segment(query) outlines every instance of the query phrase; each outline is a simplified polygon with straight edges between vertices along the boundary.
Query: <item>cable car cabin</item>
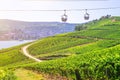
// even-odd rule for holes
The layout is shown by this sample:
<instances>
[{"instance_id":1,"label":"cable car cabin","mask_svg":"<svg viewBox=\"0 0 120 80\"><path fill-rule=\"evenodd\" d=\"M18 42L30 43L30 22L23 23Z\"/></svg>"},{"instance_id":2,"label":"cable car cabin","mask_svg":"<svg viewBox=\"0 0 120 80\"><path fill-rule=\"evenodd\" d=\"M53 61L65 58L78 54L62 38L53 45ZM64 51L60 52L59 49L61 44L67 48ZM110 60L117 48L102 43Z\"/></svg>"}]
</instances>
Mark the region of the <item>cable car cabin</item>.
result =
<instances>
[{"instance_id":1,"label":"cable car cabin","mask_svg":"<svg viewBox=\"0 0 120 80\"><path fill-rule=\"evenodd\" d=\"M65 13L64 16L63 14L61 18L62 22L66 22L67 20L67 15Z\"/></svg>"},{"instance_id":2,"label":"cable car cabin","mask_svg":"<svg viewBox=\"0 0 120 80\"><path fill-rule=\"evenodd\" d=\"M89 14L87 12L84 16L84 18L85 20L89 20Z\"/></svg>"}]
</instances>

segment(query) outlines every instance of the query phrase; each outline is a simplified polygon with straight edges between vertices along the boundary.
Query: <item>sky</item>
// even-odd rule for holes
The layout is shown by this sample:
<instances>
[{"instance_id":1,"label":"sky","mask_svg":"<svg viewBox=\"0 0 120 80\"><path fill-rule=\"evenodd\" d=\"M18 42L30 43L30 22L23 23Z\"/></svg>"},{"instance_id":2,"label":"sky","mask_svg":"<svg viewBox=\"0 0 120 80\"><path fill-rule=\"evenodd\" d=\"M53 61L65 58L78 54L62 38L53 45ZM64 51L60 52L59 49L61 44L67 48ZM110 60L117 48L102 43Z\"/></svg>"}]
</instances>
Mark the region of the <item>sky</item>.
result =
<instances>
[{"instance_id":1,"label":"sky","mask_svg":"<svg viewBox=\"0 0 120 80\"><path fill-rule=\"evenodd\" d=\"M120 7L120 1L118 0L0 0L0 10L56 10L79 9L84 9L97 8L101 8L116 7ZM44 21L50 22L54 21L57 22L61 22L61 15L65 14L64 13L64 11L0 11L0 19L9 19L16 20L29 21L33 21L46 22ZM90 15L90 21L94 19L98 19L102 16L109 14L113 16L120 16L120 9L115 9L111 10L88 10L88 12ZM68 16L68 23L81 23L86 22L88 21L84 20L84 15L85 11L67 11L66 13Z\"/></svg>"}]
</instances>

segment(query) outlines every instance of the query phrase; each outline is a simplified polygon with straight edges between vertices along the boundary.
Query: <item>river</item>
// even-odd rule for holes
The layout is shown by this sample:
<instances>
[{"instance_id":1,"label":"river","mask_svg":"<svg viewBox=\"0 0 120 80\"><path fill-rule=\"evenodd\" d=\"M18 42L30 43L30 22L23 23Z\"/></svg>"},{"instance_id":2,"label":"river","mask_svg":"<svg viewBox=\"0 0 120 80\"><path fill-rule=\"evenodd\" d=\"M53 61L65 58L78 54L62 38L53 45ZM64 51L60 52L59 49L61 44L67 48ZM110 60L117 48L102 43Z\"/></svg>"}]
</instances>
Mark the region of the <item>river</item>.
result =
<instances>
[{"instance_id":1,"label":"river","mask_svg":"<svg viewBox=\"0 0 120 80\"><path fill-rule=\"evenodd\" d=\"M0 49L7 48L15 46L26 43L34 41L32 40L25 40L23 41L0 41Z\"/></svg>"}]
</instances>

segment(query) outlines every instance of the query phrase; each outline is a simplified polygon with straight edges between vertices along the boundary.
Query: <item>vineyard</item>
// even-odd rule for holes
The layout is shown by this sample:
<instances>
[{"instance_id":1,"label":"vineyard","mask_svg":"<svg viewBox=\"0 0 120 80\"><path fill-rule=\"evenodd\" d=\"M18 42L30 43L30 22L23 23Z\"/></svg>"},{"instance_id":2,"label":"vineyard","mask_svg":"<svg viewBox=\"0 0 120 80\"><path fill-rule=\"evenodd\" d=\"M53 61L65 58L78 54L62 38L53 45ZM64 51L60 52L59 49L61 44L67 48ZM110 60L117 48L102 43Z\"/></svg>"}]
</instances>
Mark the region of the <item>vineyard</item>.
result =
<instances>
[{"instance_id":1,"label":"vineyard","mask_svg":"<svg viewBox=\"0 0 120 80\"><path fill-rule=\"evenodd\" d=\"M41 59L45 59L45 57L52 57L56 56L61 57L59 56L71 55L69 54L64 53L62 54L55 54L54 52L65 49L79 45L81 45L93 42L94 41L96 40L88 39L82 39L67 37L48 37L50 38L46 38L36 42L36 43L29 47L28 49L31 54L35 55Z\"/></svg>"},{"instance_id":2,"label":"vineyard","mask_svg":"<svg viewBox=\"0 0 120 80\"><path fill-rule=\"evenodd\" d=\"M1 67L0 74L0 79L5 80L16 80L18 76L14 75L14 71L18 71L15 69L22 70L26 70L36 72L40 74L44 75L48 75L51 77L44 79L47 80L56 80L56 79L52 77L59 76L60 79L57 80L119 80L120 78L120 36L120 17L111 17L113 18L102 19L85 23L84 26L87 26L86 29L69 33L61 34L54 36L49 37L38 40L32 43L32 45L28 48L28 52L32 55L42 60L43 60L43 62L37 63L30 59L24 56L22 50L21 52L21 48L27 44L22 45L6 49L0 50L0 69ZM7 75L9 75L9 78L13 77L13 79L4 79L6 77L7 78ZM18 69L20 68L25 68L23 69ZM77 28L79 27L78 25Z\"/></svg>"},{"instance_id":3,"label":"vineyard","mask_svg":"<svg viewBox=\"0 0 120 80\"><path fill-rule=\"evenodd\" d=\"M90 41L80 44L78 42L82 43L79 41L76 43L79 45L75 45L72 43L73 46L69 46L65 48L58 49L54 48L55 49L57 50L49 52L42 53L45 54L43 55L47 54L47 56L52 55L71 54L69 57L65 58L48 61L46 61L42 63L37 63L29 65L26 65L25 68L28 69L35 71L42 72L48 74L52 74L57 75L59 74L66 77L71 79L76 80L76 77L79 77L79 79L84 80L111 80L120 79L119 74L119 66L120 68L119 60L120 56L119 52L120 44L119 36L120 32L119 28L120 24L119 21L113 22L112 23L112 19L107 19L103 20L100 20L97 22L93 24L89 23L85 25L89 25L88 29L71 33L69 33L57 35L53 37L47 38L49 39L53 39L52 41L49 40L45 42L47 43L45 44L53 42L54 45L50 45L51 47L55 47L53 46L58 45L59 46L60 44L55 43L54 39L57 39L64 43L65 44L70 44L70 40L73 42L75 42L78 40L83 39L85 40L86 39L91 41L89 42ZM29 47L29 51L34 48L39 52L40 48L39 48L44 42L41 41L31 46L31 49ZM65 39L62 41L60 38L64 38L69 39L69 41L65 42L63 41L66 41ZM32 46L37 46L38 49L36 49L37 48ZM72 39L76 39L76 40L72 40ZM44 48L50 47L48 46ZM58 43L60 43L59 41ZM39 55L39 53L37 54ZM41 55L40 57L42 57Z\"/></svg>"},{"instance_id":4,"label":"vineyard","mask_svg":"<svg viewBox=\"0 0 120 80\"><path fill-rule=\"evenodd\" d=\"M26 69L34 70L45 73L57 75L58 73L63 76L65 76L69 78L69 77L73 79L75 79L75 70L78 70L79 72L79 74L83 80L89 79L91 78L93 80L107 80L120 79L119 76L120 68L119 70L120 66L120 60L119 62L120 56L119 52L120 48L120 45L107 49L98 51L94 51L87 53L79 55L75 55L67 58L50 61L47 61L42 63L29 65L25 66Z\"/></svg>"}]
</instances>

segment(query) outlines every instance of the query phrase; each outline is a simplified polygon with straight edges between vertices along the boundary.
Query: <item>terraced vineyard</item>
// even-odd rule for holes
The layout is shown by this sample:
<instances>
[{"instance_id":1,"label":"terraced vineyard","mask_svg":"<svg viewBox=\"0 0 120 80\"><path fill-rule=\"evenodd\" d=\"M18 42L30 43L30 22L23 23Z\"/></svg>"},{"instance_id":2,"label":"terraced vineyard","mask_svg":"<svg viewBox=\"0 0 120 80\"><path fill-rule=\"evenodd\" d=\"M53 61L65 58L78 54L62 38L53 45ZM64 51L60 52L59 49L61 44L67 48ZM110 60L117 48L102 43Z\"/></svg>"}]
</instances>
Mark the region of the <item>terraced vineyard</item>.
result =
<instances>
[{"instance_id":1,"label":"terraced vineyard","mask_svg":"<svg viewBox=\"0 0 120 80\"><path fill-rule=\"evenodd\" d=\"M70 54L65 53L61 54L54 54L55 52L61 50L65 49L79 45L81 45L89 43L96 41L92 39L79 39L81 38L77 39L79 38L64 37L49 37L47 38L46 38L36 42L36 43L28 48L29 52L34 55L35 55L41 59L50 59L51 57L51 60L53 56L53 58L58 57L63 57L68 55L72 55Z\"/></svg>"},{"instance_id":2,"label":"terraced vineyard","mask_svg":"<svg viewBox=\"0 0 120 80\"><path fill-rule=\"evenodd\" d=\"M31 60L24 56L22 51L21 50L22 47L27 44L22 45L20 46L7 49L0 51L0 64L2 72L0 74L1 74L7 69L16 73L15 71L20 70L30 71L32 74L36 74L32 72L36 72L43 76L45 80L95 80L118 80L120 79L119 75L120 75L120 29L120 17L111 17L113 18L102 19L94 22L90 22L84 25L87 26L87 29L70 33L60 34L55 36L49 37L33 42L31 46L28 48L28 52L32 55L38 58L43 60L43 62L39 63L37 63ZM0 79L4 78L0 76ZM48 76L46 78L45 74L46 75ZM17 79L17 75L16 78L14 79ZM25 69L20 69L23 68Z\"/></svg>"}]
</instances>

